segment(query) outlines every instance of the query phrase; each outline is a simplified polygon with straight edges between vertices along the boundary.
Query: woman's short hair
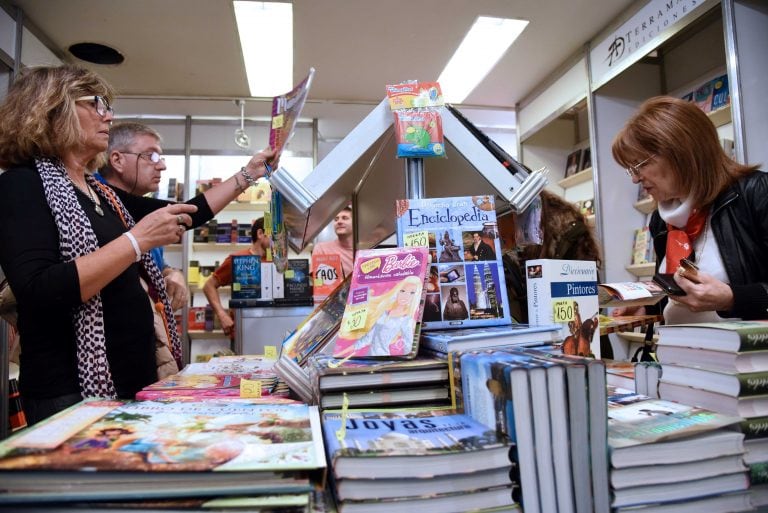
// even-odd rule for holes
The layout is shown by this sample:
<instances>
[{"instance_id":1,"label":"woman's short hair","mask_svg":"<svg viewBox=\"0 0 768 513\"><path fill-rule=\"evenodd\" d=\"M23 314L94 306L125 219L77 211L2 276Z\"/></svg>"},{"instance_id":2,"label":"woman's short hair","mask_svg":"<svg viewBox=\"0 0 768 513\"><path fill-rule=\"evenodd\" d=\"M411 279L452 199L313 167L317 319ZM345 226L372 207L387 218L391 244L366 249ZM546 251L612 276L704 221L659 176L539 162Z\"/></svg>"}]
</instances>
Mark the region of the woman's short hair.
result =
<instances>
[{"instance_id":1,"label":"woman's short hair","mask_svg":"<svg viewBox=\"0 0 768 513\"><path fill-rule=\"evenodd\" d=\"M739 177L754 170L757 166L744 166L729 158L722 148L716 128L707 116L695 103L668 96L658 96L646 100L615 137L612 146L613 157L620 166L627 168L653 155L661 157L668 163L675 182L688 188L690 196L696 205L708 205L729 185Z\"/></svg>"},{"instance_id":2,"label":"woman's short hair","mask_svg":"<svg viewBox=\"0 0 768 513\"><path fill-rule=\"evenodd\" d=\"M81 129L75 106L75 99L89 95L99 95L111 104L114 97L114 89L96 73L75 65L33 67L24 70L9 89L0 109L0 166L6 168L31 161L34 157L61 157L65 152L77 149L82 143ZM95 170L103 163L105 156L101 154L86 165L88 169Z\"/></svg>"}]
</instances>

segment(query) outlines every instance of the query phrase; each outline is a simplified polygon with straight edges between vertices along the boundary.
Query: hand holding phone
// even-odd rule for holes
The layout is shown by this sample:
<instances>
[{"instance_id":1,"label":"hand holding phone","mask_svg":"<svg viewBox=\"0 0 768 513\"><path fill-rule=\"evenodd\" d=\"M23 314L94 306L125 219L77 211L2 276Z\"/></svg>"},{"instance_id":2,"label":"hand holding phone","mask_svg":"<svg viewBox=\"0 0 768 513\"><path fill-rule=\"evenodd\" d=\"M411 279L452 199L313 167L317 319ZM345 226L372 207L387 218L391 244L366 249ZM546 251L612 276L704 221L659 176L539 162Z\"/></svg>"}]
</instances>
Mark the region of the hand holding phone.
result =
<instances>
[{"instance_id":1,"label":"hand holding phone","mask_svg":"<svg viewBox=\"0 0 768 513\"><path fill-rule=\"evenodd\" d=\"M674 275L671 273L658 273L653 276L653 281L660 286L665 293L669 295L682 296L686 295L686 293L674 280Z\"/></svg>"}]
</instances>

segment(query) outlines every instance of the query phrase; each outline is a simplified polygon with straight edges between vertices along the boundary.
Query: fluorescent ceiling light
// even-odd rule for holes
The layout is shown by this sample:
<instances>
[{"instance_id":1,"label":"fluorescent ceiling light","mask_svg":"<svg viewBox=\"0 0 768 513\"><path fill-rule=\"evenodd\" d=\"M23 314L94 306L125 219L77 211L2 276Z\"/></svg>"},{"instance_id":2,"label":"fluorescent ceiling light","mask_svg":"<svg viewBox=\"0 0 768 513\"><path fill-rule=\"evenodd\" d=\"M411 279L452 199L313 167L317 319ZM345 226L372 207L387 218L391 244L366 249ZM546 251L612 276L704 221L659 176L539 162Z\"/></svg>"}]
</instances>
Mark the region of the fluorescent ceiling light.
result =
<instances>
[{"instance_id":1,"label":"fluorescent ceiling light","mask_svg":"<svg viewBox=\"0 0 768 513\"><path fill-rule=\"evenodd\" d=\"M235 0L233 3L242 51L251 97L268 97L277 96L290 91L293 86L293 38L292 3L248 1Z\"/></svg>"},{"instance_id":2,"label":"fluorescent ceiling light","mask_svg":"<svg viewBox=\"0 0 768 513\"><path fill-rule=\"evenodd\" d=\"M446 102L455 103L462 103L470 93L486 76L529 23L527 20L519 20L479 16L450 60L438 79Z\"/></svg>"}]
</instances>

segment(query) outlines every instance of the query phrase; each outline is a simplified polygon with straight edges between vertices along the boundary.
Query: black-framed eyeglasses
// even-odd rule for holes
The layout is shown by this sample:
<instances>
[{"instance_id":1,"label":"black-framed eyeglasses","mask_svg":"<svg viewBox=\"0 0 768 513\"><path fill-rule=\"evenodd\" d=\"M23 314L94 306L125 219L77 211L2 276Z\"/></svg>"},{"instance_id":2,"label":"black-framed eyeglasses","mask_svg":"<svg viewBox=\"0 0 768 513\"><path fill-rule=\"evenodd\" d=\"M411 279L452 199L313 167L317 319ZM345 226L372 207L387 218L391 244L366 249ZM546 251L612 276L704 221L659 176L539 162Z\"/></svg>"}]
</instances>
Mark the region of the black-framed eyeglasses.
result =
<instances>
[{"instance_id":1,"label":"black-framed eyeglasses","mask_svg":"<svg viewBox=\"0 0 768 513\"><path fill-rule=\"evenodd\" d=\"M639 177L640 171L649 161L657 156L654 154L648 157L640 162L629 167L625 168L625 170L630 179L634 179Z\"/></svg>"},{"instance_id":2,"label":"black-framed eyeglasses","mask_svg":"<svg viewBox=\"0 0 768 513\"><path fill-rule=\"evenodd\" d=\"M85 96L75 99L75 101L88 101L92 102L94 106L97 113L102 117L103 117L108 113L112 114L114 112L112 108L107 100L101 96L97 95L88 95L90 96Z\"/></svg>"},{"instance_id":3,"label":"black-framed eyeglasses","mask_svg":"<svg viewBox=\"0 0 768 513\"><path fill-rule=\"evenodd\" d=\"M151 162L154 164L158 164L161 161L165 162L165 157L162 155L154 151L150 152L131 152L123 151L119 153L135 155L139 158L142 158Z\"/></svg>"}]
</instances>

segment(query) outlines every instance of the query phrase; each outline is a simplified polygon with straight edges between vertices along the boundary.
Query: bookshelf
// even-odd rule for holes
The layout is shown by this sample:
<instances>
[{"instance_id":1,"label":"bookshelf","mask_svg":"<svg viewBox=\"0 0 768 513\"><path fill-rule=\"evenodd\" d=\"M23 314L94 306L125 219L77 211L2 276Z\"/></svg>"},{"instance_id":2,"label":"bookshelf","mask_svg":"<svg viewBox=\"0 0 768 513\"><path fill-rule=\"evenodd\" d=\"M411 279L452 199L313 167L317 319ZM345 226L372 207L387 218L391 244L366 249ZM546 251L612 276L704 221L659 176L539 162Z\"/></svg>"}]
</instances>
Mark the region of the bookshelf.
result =
<instances>
[{"instance_id":1,"label":"bookshelf","mask_svg":"<svg viewBox=\"0 0 768 513\"><path fill-rule=\"evenodd\" d=\"M591 182L593 179L593 172L591 167L590 167L558 181L557 184L564 189L567 189L576 185L587 182Z\"/></svg>"},{"instance_id":2,"label":"bookshelf","mask_svg":"<svg viewBox=\"0 0 768 513\"><path fill-rule=\"evenodd\" d=\"M648 262L650 263L638 264L634 264L626 266L625 269L637 278L651 276L655 273L655 262Z\"/></svg>"},{"instance_id":3,"label":"bookshelf","mask_svg":"<svg viewBox=\"0 0 768 513\"><path fill-rule=\"evenodd\" d=\"M647 215L653 212L656 208L656 201L651 196L642 200L638 201L634 204L634 208L639 211Z\"/></svg>"}]
</instances>

